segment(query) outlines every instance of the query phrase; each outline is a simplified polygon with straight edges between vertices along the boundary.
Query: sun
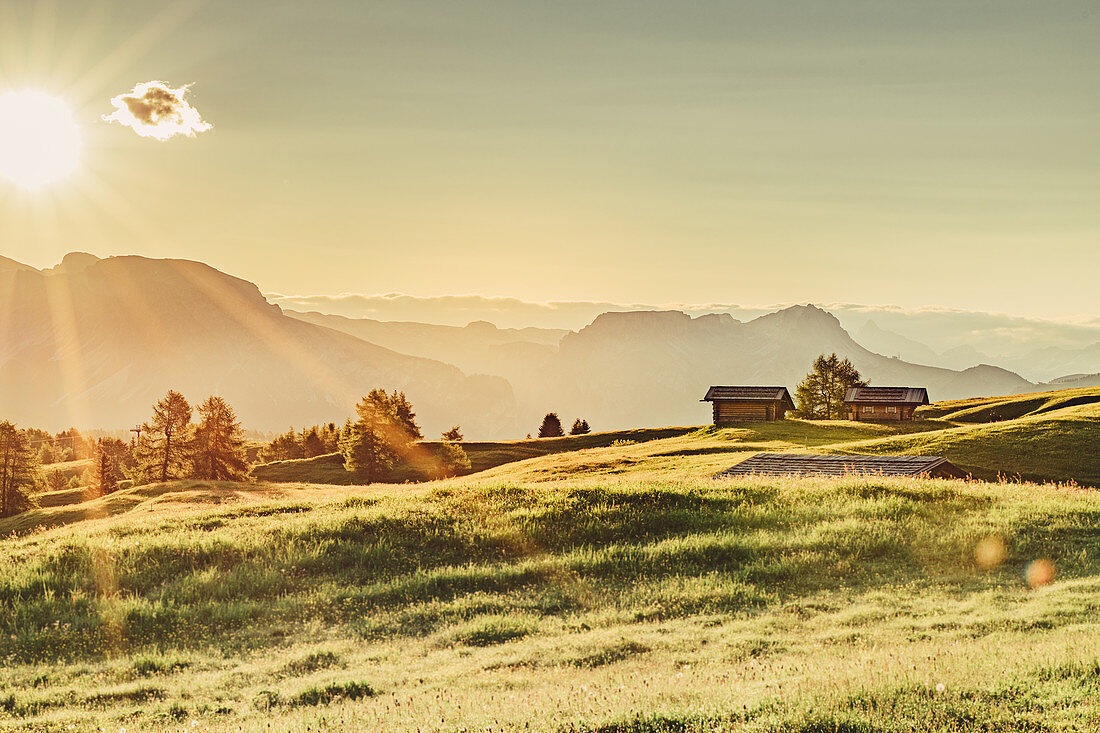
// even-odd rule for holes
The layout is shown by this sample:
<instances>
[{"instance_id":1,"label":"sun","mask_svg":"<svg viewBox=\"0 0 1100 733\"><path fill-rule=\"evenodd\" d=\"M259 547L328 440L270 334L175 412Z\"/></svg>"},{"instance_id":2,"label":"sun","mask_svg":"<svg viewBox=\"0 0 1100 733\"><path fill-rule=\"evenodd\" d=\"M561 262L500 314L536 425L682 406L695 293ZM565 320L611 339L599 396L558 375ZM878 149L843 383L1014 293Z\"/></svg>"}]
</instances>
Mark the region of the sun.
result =
<instances>
[{"instance_id":1,"label":"sun","mask_svg":"<svg viewBox=\"0 0 1100 733\"><path fill-rule=\"evenodd\" d=\"M80 131L69 108L63 101L44 92L24 91L0 93L0 177L24 189L37 189L67 177L77 168L81 144Z\"/></svg>"}]
</instances>

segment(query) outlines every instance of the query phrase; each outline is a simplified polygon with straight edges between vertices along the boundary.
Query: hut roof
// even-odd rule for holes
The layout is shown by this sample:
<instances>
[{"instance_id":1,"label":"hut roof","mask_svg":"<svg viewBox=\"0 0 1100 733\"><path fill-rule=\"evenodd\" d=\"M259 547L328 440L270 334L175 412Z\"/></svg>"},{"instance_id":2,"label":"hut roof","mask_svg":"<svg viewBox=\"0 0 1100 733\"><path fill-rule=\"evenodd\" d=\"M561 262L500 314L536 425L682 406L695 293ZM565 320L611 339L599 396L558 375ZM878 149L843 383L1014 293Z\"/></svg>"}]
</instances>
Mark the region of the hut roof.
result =
<instances>
[{"instance_id":1,"label":"hut roof","mask_svg":"<svg viewBox=\"0 0 1100 733\"><path fill-rule=\"evenodd\" d=\"M795 406L787 388L783 387L759 386L711 386L702 401L712 401L725 400L751 402L767 402L782 401L786 403L787 409L794 410Z\"/></svg>"},{"instance_id":2,"label":"hut roof","mask_svg":"<svg viewBox=\"0 0 1100 733\"><path fill-rule=\"evenodd\" d=\"M852 387L847 390L844 402L849 403L872 403L925 405L930 404L926 388L908 387Z\"/></svg>"},{"instance_id":3,"label":"hut roof","mask_svg":"<svg viewBox=\"0 0 1100 733\"><path fill-rule=\"evenodd\" d=\"M841 476L860 475L919 476L963 478L967 475L945 458L937 456L872 456L760 453L715 475L715 478L751 475L784 476Z\"/></svg>"}]
</instances>

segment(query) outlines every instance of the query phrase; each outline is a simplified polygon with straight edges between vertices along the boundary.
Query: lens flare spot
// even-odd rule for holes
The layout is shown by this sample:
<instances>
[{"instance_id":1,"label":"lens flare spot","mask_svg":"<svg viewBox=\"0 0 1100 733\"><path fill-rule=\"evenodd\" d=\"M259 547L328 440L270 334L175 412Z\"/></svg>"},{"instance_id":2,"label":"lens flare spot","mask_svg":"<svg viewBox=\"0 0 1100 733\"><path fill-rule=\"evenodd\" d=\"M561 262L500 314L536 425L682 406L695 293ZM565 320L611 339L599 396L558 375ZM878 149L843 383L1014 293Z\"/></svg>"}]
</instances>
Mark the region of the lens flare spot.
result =
<instances>
[{"instance_id":1,"label":"lens flare spot","mask_svg":"<svg viewBox=\"0 0 1100 733\"><path fill-rule=\"evenodd\" d=\"M981 540L975 548L974 555L977 565L984 570L990 570L1000 566L1005 560L1007 556L1007 548L1003 539L995 535L990 535Z\"/></svg>"},{"instance_id":2,"label":"lens flare spot","mask_svg":"<svg viewBox=\"0 0 1100 733\"><path fill-rule=\"evenodd\" d=\"M1056 575L1056 568L1053 562L1048 559L1042 558L1035 560L1028 564L1025 570L1024 575L1026 581L1031 588L1036 588L1044 586L1052 582Z\"/></svg>"}]
</instances>

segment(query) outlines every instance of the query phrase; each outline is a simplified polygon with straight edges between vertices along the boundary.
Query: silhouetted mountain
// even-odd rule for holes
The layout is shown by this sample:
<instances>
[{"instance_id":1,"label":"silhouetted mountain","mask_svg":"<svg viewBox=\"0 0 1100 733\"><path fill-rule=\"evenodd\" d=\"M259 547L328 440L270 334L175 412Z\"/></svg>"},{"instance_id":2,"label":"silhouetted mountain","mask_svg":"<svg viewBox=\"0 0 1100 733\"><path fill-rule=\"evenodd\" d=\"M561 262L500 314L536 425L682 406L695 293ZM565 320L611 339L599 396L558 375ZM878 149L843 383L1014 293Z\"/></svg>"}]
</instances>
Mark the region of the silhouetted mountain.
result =
<instances>
[{"instance_id":1,"label":"silhouetted mountain","mask_svg":"<svg viewBox=\"0 0 1100 733\"><path fill-rule=\"evenodd\" d=\"M499 329L484 321L456 327L343 318L315 313L286 314L265 300L255 285L196 262L125 257L103 259L73 252L56 267L42 271L0 258L0 416L28 425L118 428L147 418L152 402L174 387L195 401L215 392L232 402L249 428L268 429L345 418L363 393L376 386L407 391L429 436L456 423L471 437L517 436L535 428L544 413L556 410L566 423L583 416L597 429L708 422L709 409L698 401L710 384L797 384L819 353L847 355L874 385L925 385L934 399L1018 393L1037 387L1008 370L985 365L955 371L882 356L856 343L834 315L811 305L789 307L742 323L727 313L692 317L678 311L608 312L576 333L539 329ZM468 376L451 363L487 376Z\"/></svg>"},{"instance_id":2,"label":"silhouetted mountain","mask_svg":"<svg viewBox=\"0 0 1100 733\"><path fill-rule=\"evenodd\" d=\"M818 354L835 352L849 357L873 384L911 384L927 386L934 399L1015 393L1035 389L1033 384L998 367L980 366L961 371L919 365L873 353L852 339L834 315L811 305L786 308L743 323L724 313L691 317L679 311L608 312L577 332L566 332L556 350L547 343L557 334L541 330L503 331L484 324L476 329L352 319L314 314L294 315L414 353L433 356L507 378L514 388L523 425L533 430L544 413L557 410L565 418L585 417L599 429L708 422L708 406L699 402L709 384L780 384L794 388ZM521 341L525 334L540 341Z\"/></svg>"},{"instance_id":3,"label":"silhouetted mountain","mask_svg":"<svg viewBox=\"0 0 1100 733\"><path fill-rule=\"evenodd\" d=\"M356 400L374 386L407 391L429 436L460 422L468 435L490 437L516 434L515 405L509 385L500 377L467 377L456 367L431 360L407 356L348 335L289 317L265 300L255 285L196 262L126 256L101 260L81 253L67 256L59 266L42 272L7 260L0 262L0 418L55 429L71 425L115 428L147 419L153 402L170 389L178 389L194 402L212 393L226 397L249 428L284 429L289 425L341 419L352 414Z\"/></svg>"},{"instance_id":4,"label":"silhouetted mountain","mask_svg":"<svg viewBox=\"0 0 1100 733\"><path fill-rule=\"evenodd\" d=\"M653 312L611 313L600 316L590 326L563 338L558 354L542 365L533 365L524 373L507 373L528 420L552 408L564 416L584 416L600 430L637 425L695 424L709 421L709 407L698 402L710 384L779 384L792 388L802 379L817 354L834 352L849 357L872 384L927 386L933 399L950 399L980 395L1011 394L1035 388L1017 375L997 367L979 366L961 372L918 365L872 353L854 341L833 315L813 306L795 306L742 323L725 314L692 318L680 312Z\"/></svg>"}]
</instances>

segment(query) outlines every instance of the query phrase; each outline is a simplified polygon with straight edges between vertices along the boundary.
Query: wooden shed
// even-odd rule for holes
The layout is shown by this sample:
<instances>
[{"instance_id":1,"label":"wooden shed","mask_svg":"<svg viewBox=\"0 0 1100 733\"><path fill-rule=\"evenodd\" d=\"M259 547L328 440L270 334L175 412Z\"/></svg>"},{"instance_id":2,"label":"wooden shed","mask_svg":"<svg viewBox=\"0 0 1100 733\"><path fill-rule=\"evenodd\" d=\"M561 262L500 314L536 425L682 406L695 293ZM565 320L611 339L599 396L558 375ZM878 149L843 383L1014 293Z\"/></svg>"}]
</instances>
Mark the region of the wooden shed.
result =
<instances>
[{"instance_id":1,"label":"wooden shed","mask_svg":"<svg viewBox=\"0 0 1100 733\"><path fill-rule=\"evenodd\" d=\"M771 453L760 453L715 475L715 478L756 475L765 476L854 476L858 475L926 477L935 478L966 478L967 474L943 457L934 456L850 455L819 455Z\"/></svg>"},{"instance_id":2,"label":"wooden shed","mask_svg":"<svg viewBox=\"0 0 1100 733\"><path fill-rule=\"evenodd\" d=\"M718 426L747 421L766 421L784 419L786 411L796 409L793 401L786 387L739 386L711 386L702 401L712 402L713 414L713 423Z\"/></svg>"},{"instance_id":3,"label":"wooden shed","mask_svg":"<svg viewBox=\"0 0 1100 733\"><path fill-rule=\"evenodd\" d=\"M926 388L906 387L854 387L847 390L845 400L849 413L849 419L864 421L895 421L912 420L917 406L930 404Z\"/></svg>"}]
</instances>

